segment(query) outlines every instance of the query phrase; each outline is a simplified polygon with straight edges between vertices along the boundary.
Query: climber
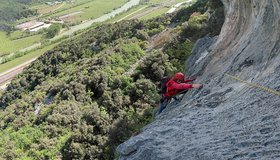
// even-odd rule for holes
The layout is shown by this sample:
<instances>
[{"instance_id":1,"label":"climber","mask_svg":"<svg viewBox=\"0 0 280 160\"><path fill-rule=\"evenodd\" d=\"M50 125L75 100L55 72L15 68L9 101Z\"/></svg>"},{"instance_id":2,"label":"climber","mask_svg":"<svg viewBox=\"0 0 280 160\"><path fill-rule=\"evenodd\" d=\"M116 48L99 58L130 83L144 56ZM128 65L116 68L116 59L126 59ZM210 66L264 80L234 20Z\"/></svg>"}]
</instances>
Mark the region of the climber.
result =
<instances>
[{"instance_id":1,"label":"climber","mask_svg":"<svg viewBox=\"0 0 280 160\"><path fill-rule=\"evenodd\" d=\"M183 73L179 72L178 72L172 78L167 81L165 85L166 87L166 91L162 91L162 97L160 101L160 107L158 115L159 114L160 114L167 105L169 101L173 98L176 100L176 95L186 91L193 88L199 89L203 87L203 85L201 84L188 84L186 83L191 82L195 80L197 78L193 78L185 80L184 77L185 77Z\"/></svg>"}]
</instances>

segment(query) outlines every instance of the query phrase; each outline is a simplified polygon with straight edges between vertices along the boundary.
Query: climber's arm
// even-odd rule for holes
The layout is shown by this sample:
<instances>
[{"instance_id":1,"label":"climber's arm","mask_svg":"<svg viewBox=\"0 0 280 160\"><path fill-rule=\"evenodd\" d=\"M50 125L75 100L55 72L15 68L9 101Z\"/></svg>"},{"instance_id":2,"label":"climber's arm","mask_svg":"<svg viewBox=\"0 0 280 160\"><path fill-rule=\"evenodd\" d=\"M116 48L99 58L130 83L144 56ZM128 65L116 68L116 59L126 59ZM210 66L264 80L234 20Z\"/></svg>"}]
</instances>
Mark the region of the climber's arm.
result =
<instances>
[{"instance_id":1,"label":"climber's arm","mask_svg":"<svg viewBox=\"0 0 280 160\"><path fill-rule=\"evenodd\" d=\"M193 88L192 84L178 83L174 83L173 85L172 83L172 88L179 90L182 90L189 89Z\"/></svg>"},{"instance_id":2,"label":"climber's arm","mask_svg":"<svg viewBox=\"0 0 280 160\"><path fill-rule=\"evenodd\" d=\"M175 89L180 90L184 90L188 89L195 88L199 89L203 87L203 85L201 84L191 84L179 83L181 84L177 83L173 83L175 84L172 84L172 87Z\"/></svg>"}]
</instances>

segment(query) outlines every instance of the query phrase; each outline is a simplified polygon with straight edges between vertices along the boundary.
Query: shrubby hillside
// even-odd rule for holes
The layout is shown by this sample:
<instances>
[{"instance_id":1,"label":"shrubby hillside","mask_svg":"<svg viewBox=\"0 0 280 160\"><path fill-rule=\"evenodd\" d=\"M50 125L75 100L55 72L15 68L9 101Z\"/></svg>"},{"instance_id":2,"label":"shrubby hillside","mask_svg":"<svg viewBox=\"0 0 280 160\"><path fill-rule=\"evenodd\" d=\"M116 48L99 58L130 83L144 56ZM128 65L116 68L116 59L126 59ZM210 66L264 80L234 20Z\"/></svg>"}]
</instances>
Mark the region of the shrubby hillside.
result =
<instances>
[{"instance_id":1,"label":"shrubby hillside","mask_svg":"<svg viewBox=\"0 0 280 160\"><path fill-rule=\"evenodd\" d=\"M158 82L163 75L172 73L183 69L185 59L190 53L196 39L210 33L214 36L211 25L219 22L210 22L204 12L210 7L215 11L220 5L212 6L204 0L191 7L183 9L173 15L160 17L146 21L131 20L112 24L103 24L50 50L43 55L14 80L0 98L0 148L1 158L8 159L22 158L27 159L114 159L116 146L128 139L131 135L136 134L141 128L152 120L154 109L158 104L159 97L157 86ZM145 59L133 72L128 72L131 66L144 57ZM215 33L218 33L222 23L220 23L220 27L216 27ZM191 32L195 34L185 34Z\"/></svg>"}]
</instances>

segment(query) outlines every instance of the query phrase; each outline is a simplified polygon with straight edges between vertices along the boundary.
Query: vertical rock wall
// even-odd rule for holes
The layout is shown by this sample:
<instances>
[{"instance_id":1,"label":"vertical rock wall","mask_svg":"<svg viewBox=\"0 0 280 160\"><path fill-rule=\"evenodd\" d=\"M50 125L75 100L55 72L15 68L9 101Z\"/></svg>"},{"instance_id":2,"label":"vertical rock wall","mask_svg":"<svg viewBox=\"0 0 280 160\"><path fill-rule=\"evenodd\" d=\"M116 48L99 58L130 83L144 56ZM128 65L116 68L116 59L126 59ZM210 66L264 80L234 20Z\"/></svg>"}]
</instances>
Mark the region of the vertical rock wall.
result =
<instances>
[{"instance_id":1,"label":"vertical rock wall","mask_svg":"<svg viewBox=\"0 0 280 160\"><path fill-rule=\"evenodd\" d=\"M192 90L185 95L180 103L171 103L163 113L152 123L145 127L142 133L130 139L118 147L118 151L120 155L120 159L144 160L167 159L209 160L216 159L262 159L266 160L271 159L280 159L280 96L274 93L280 92L280 0L222 0L225 7L226 19L218 39L206 37L198 41L194 49L191 57L187 60L186 67L186 74L199 76L196 83L202 83L206 86L201 90ZM226 76L229 74L239 78L239 80ZM252 87L247 83L256 84ZM271 88L266 90L263 87ZM240 80L247 81L245 83Z\"/></svg>"}]
</instances>

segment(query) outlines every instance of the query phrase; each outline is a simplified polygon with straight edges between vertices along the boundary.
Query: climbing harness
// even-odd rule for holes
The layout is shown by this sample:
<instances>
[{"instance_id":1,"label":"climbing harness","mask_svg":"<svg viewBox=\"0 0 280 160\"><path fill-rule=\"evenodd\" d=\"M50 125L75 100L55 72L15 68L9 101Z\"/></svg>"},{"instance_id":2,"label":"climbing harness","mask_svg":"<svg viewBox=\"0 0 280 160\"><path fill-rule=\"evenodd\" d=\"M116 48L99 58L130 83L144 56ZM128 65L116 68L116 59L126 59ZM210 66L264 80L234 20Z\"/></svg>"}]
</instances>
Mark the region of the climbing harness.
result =
<instances>
[{"instance_id":1,"label":"climbing harness","mask_svg":"<svg viewBox=\"0 0 280 160\"><path fill-rule=\"evenodd\" d=\"M278 96L280 96L280 92L277 91L266 87L262 86L258 84L248 82L241 79L235 76L229 75L230 74L225 74L225 76L227 76L231 78L241 82L249 85L255 88L259 88L265 91L269 92Z\"/></svg>"}]
</instances>

